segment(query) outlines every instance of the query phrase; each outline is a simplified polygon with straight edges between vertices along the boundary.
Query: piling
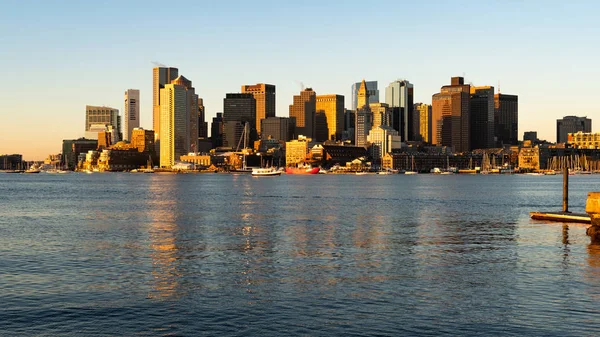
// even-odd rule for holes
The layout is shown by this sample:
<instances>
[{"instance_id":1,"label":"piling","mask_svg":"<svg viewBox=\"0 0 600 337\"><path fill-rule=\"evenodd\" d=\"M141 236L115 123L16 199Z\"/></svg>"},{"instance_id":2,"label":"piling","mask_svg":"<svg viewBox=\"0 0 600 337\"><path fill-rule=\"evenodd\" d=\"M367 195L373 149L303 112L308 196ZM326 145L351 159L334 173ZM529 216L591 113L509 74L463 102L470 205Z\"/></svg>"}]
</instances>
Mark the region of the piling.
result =
<instances>
[{"instance_id":1,"label":"piling","mask_svg":"<svg viewBox=\"0 0 600 337\"><path fill-rule=\"evenodd\" d=\"M600 192L589 192L588 197L586 203L586 211L590 217L591 221L591 226L587 229L586 234L591 237L592 242L600 242Z\"/></svg>"},{"instance_id":2,"label":"piling","mask_svg":"<svg viewBox=\"0 0 600 337\"><path fill-rule=\"evenodd\" d=\"M569 213L568 208L568 183L569 171L567 166L565 165L563 172L563 213Z\"/></svg>"}]
</instances>

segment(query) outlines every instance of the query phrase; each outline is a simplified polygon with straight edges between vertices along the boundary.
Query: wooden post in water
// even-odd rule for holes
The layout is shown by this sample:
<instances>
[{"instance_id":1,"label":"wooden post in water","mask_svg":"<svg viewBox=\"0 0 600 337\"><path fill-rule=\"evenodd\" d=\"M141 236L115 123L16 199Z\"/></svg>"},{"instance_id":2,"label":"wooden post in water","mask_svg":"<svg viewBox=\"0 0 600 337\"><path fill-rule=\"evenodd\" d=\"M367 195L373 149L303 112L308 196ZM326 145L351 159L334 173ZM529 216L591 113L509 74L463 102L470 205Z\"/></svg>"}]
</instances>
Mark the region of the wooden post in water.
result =
<instances>
[{"instance_id":1,"label":"wooden post in water","mask_svg":"<svg viewBox=\"0 0 600 337\"><path fill-rule=\"evenodd\" d=\"M569 213L568 208L568 182L569 170L567 166L565 165L563 169L563 212L565 213Z\"/></svg>"}]
</instances>

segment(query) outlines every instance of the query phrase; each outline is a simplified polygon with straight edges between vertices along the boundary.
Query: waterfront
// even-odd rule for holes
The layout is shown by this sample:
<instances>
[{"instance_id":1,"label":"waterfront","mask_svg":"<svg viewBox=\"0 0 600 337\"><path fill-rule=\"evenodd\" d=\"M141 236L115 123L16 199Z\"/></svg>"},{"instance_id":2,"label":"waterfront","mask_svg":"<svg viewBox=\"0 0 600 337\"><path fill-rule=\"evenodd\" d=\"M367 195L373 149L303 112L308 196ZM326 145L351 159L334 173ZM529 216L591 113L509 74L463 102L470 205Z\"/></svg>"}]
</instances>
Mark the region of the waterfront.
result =
<instances>
[{"instance_id":1,"label":"waterfront","mask_svg":"<svg viewBox=\"0 0 600 337\"><path fill-rule=\"evenodd\" d=\"M284 335L512 335L575 336L600 334L600 246L591 245L583 226L534 222L528 218L530 210L560 210L562 176L486 175L385 175L355 176L349 175L287 176L265 179L241 175L208 174L198 175L149 175L117 173L113 174L23 175L0 174L0 300L0 332L12 335ZM587 192L600 187L600 176L570 176L571 211L583 212Z\"/></svg>"}]
</instances>

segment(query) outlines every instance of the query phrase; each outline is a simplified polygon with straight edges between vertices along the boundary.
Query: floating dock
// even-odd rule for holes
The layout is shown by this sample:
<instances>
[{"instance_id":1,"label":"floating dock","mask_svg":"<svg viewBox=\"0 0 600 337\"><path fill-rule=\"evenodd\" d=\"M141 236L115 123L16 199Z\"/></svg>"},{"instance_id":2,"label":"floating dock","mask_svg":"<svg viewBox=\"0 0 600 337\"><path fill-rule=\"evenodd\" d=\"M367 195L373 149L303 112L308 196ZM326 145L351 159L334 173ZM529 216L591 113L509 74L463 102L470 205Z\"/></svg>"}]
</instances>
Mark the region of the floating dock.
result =
<instances>
[{"instance_id":1,"label":"floating dock","mask_svg":"<svg viewBox=\"0 0 600 337\"><path fill-rule=\"evenodd\" d=\"M537 220L542 220L558 222L567 222L582 223L591 224L591 220L590 216L586 214L565 212L530 212L531 218Z\"/></svg>"}]
</instances>

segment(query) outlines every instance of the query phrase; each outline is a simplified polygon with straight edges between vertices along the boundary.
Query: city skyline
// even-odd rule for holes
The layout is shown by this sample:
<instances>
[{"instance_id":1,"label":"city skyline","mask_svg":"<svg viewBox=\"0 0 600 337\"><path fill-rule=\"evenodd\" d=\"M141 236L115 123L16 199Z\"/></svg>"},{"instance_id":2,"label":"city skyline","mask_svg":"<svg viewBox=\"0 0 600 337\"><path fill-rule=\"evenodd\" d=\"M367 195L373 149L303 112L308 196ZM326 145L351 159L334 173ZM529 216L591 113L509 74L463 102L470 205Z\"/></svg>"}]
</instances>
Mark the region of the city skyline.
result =
<instances>
[{"instance_id":1,"label":"city skyline","mask_svg":"<svg viewBox=\"0 0 600 337\"><path fill-rule=\"evenodd\" d=\"M66 11L47 3L26 7L22 4L8 4L0 15L0 39L7 48L0 55L0 61L8 65L0 92L4 103L0 117L0 153L22 153L27 160L41 160L49 154L60 152L62 139L82 138L85 105L115 107L123 117L123 92L128 88L140 89L140 127L152 129L152 79L150 73L155 61L184 70L186 77L193 79L197 94L205 100L207 122L221 111L225 93L238 92L241 85L266 82L276 86L276 117L288 117L288 106L303 87L312 87L317 94L337 94L345 96L345 106L351 107L351 85L364 79L378 81L380 90L399 78L414 84L414 101L431 104L431 96L453 76L465 76L465 82L478 86L495 86L496 92L519 95L519 140L525 131L537 131L539 138L554 141L557 119L570 115L586 116L593 119L600 111L591 102L596 89L592 84L600 73L594 59L599 47L590 43L600 30L593 17L600 5L591 2L563 5L558 2L545 2L542 8L537 3L475 4L460 7L442 3L402 4L386 2L380 7L367 9L359 20L373 24L368 31L363 31L351 20L341 20L326 27L291 25L287 22L293 17L318 21L328 13L325 8L338 7L340 18L354 16L359 3L351 1L340 7L334 2L275 5L269 2L239 3L233 10L222 4L188 4L190 10L180 14L182 34L173 35L153 26L153 19L162 13L158 2L122 4L110 1L102 5L71 2ZM410 49L400 55L398 46L382 45L389 33L408 28L409 34L402 35ZM366 56L352 51L357 40L382 48L382 52ZM430 19L423 21L418 15L410 16L401 24L392 18L398 12L428 13ZM465 40L450 44L445 38L452 33L465 35ZM253 24L253 39L249 40L239 32ZM16 33L9 28L26 20L29 25ZM158 48L156 36L170 40L169 46ZM109 24L94 19L112 17ZM36 100L30 99L31 91L36 93ZM470 41L483 37L476 45ZM131 34L122 34L128 28Z\"/></svg>"}]
</instances>

